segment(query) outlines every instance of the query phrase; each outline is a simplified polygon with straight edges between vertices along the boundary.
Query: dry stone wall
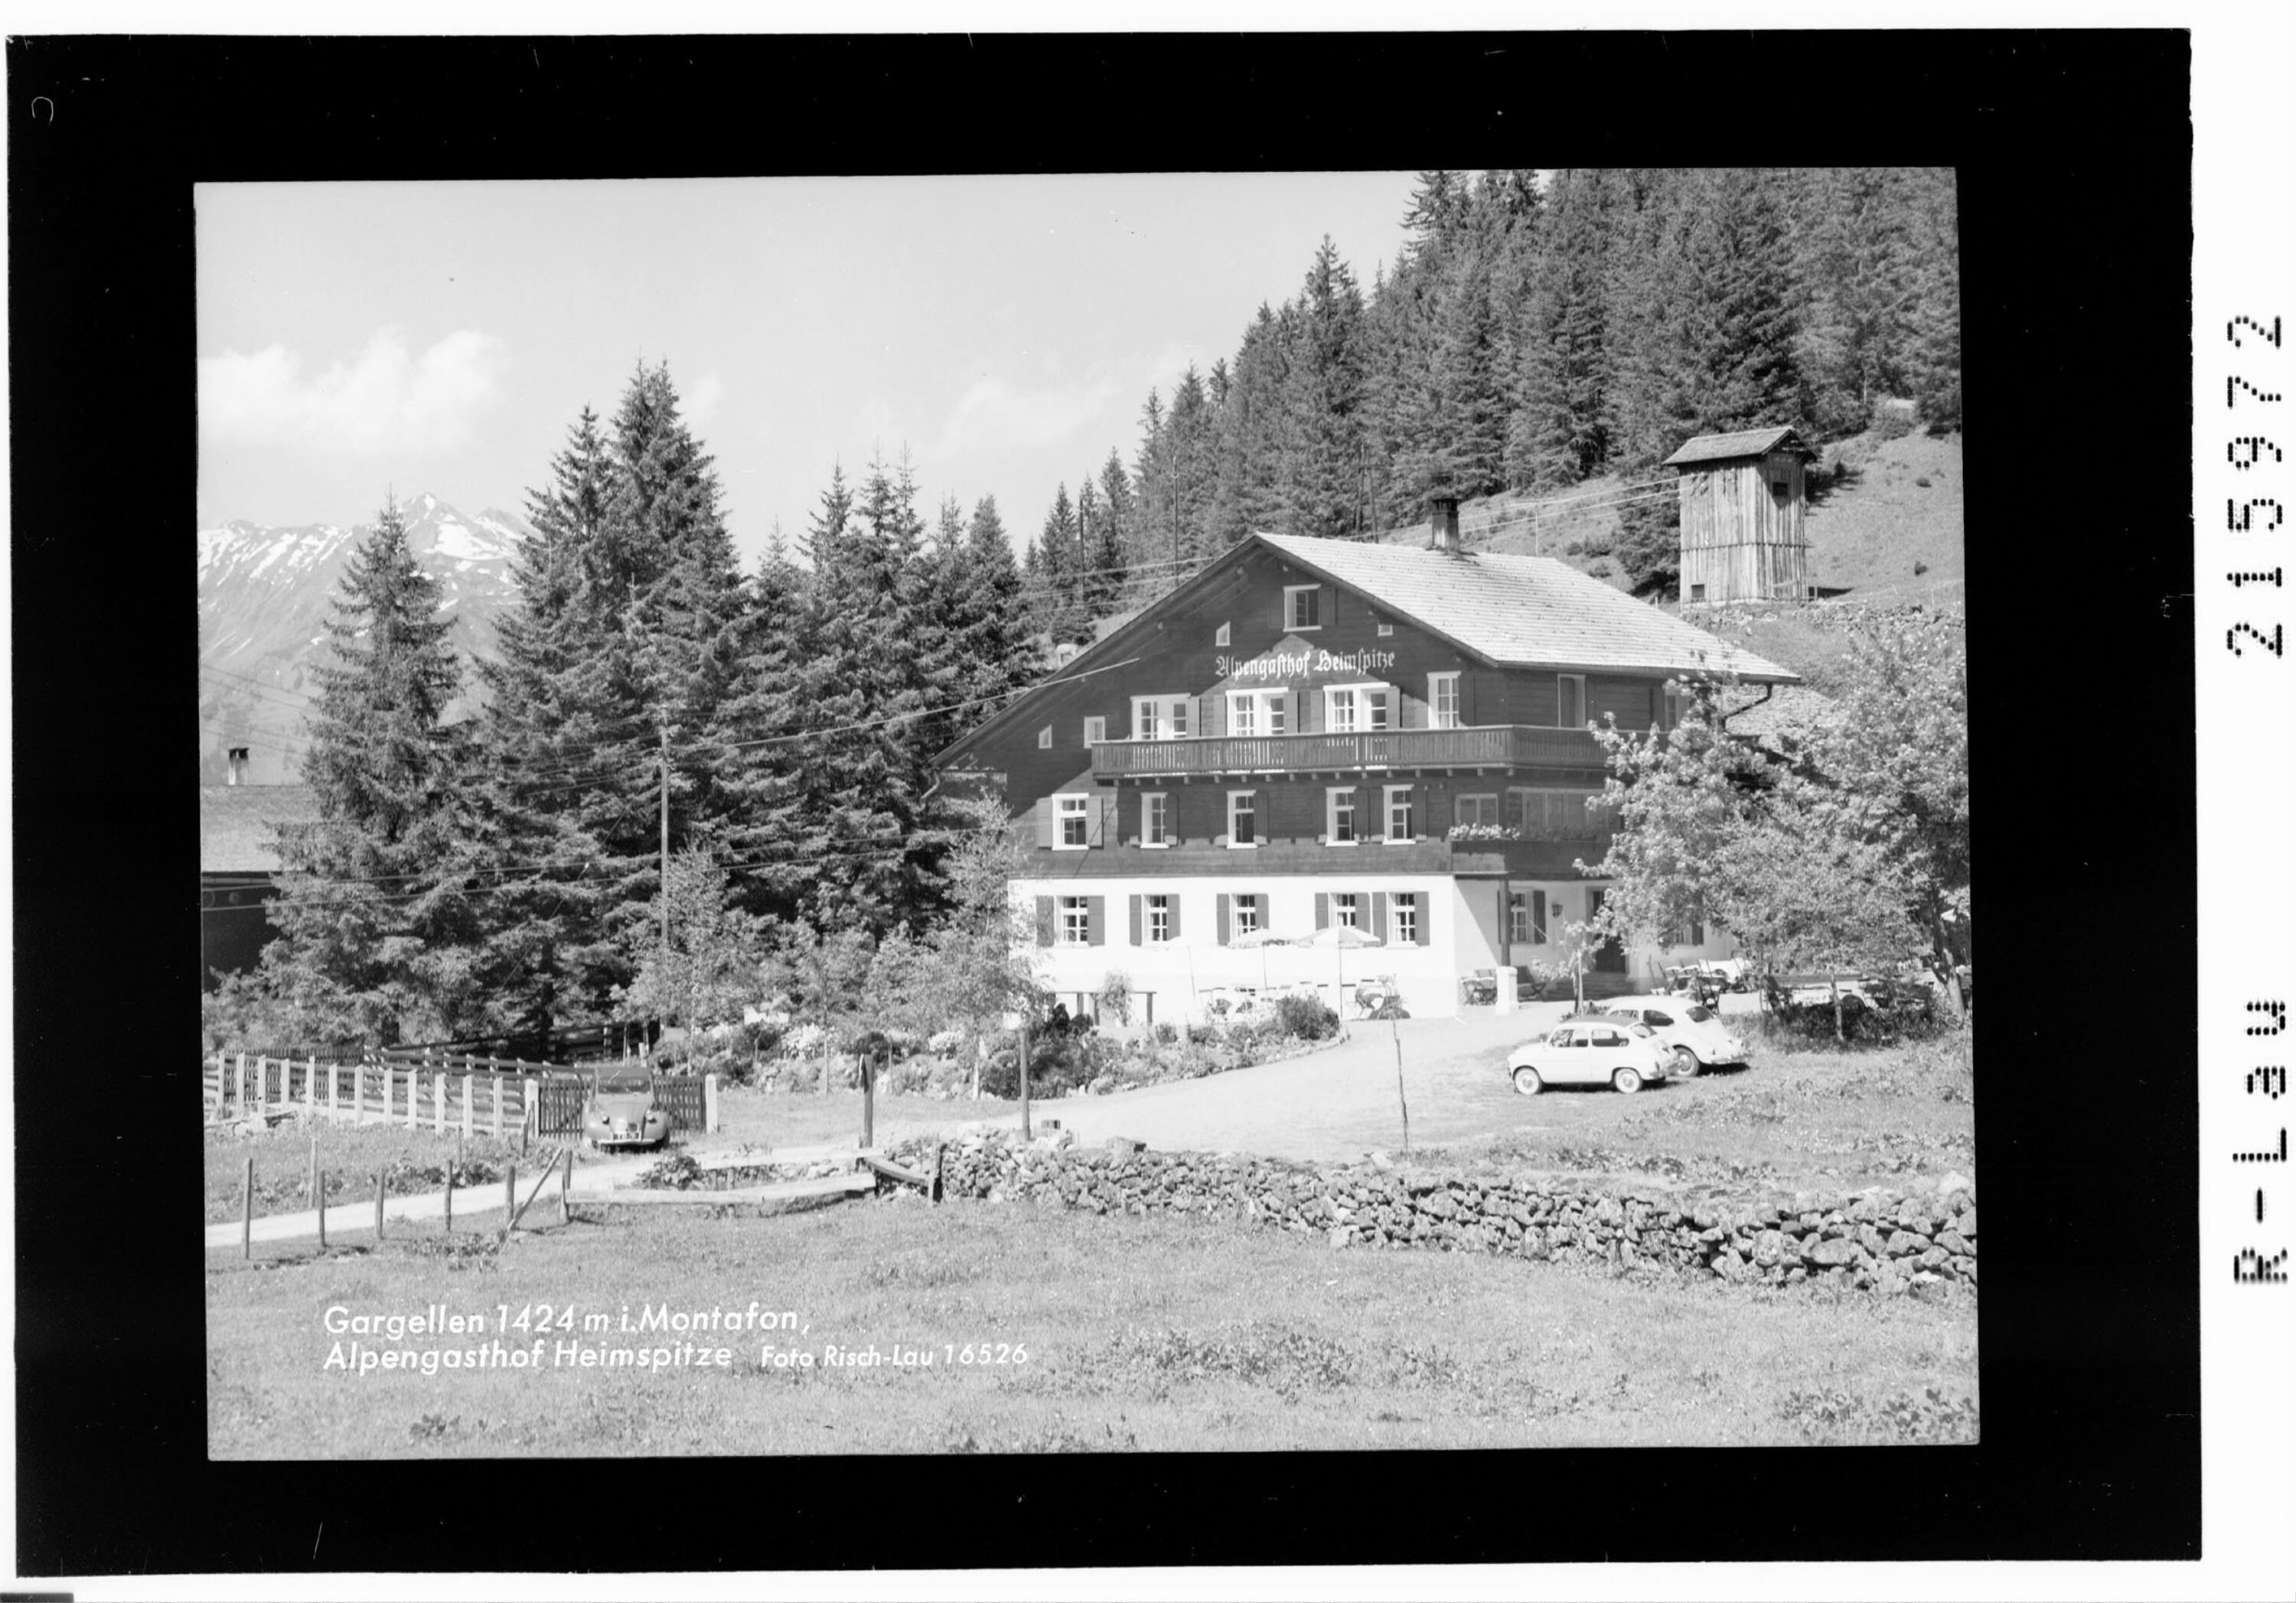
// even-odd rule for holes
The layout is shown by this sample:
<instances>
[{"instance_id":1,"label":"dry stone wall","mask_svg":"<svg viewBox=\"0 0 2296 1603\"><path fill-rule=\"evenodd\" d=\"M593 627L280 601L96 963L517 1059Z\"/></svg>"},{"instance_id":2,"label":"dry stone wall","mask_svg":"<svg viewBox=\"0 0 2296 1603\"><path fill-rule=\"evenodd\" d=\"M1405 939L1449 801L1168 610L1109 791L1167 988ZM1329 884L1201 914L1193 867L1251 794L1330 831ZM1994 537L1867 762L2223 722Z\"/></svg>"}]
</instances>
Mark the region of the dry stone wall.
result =
<instances>
[{"instance_id":1,"label":"dry stone wall","mask_svg":"<svg viewBox=\"0 0 2296 1603\"><path fill-rule=\"evenodd\" d=\"M1121 1138L1091 1149L1042 1139L1030 1145L997 1132L948 1146L941 1157L945 1195L1135 1215L1177 1214L1232 1218L1326 1238L1334 1248L1420 1248L1492 1253L1618 1271L1666 1267L1726 1280L1786 1284L1821 1280L1886 1293L1977 1281L1975 1191L1956 1176L1933 1190L1760 1197L1633 1193L1589 1177L1391 1168L1371 1163L1326 1167L1241 1155L1152 1152ZM930 1168L934 1151L928 1142L903 1147L900 1160Z\"/></svg>"}]
</instances>

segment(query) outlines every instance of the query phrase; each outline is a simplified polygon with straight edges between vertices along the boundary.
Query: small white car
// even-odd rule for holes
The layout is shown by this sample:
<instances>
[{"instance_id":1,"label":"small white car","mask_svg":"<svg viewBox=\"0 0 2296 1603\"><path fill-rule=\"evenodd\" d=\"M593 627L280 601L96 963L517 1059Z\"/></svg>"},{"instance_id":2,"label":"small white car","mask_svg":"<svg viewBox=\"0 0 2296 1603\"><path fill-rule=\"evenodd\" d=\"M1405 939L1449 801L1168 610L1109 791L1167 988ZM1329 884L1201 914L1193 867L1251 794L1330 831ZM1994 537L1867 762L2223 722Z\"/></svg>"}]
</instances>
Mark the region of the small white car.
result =
<instances>
[{"instance_id":1,"label":"small white car","mask_svg":"<svg viewBox=\"0 0 2296 1603\"><path fill-rule=\"evenodd\" d=\"M1603 1004L1606 1014L1635 1021L1650 1029L1670 1054L1670 1072L1676 1078L1695 1077L1703 1068L1719 1064L1744 1064L1749 1056L1745 1044L1711 1009L1687 998L1653 994L1615 998Z\"/></svg>"},{"instance_id":2,"label":"small white car","mask_svg":"<svg viewBox=\"0 0 2296 1603\"><path fill-rule=\"evenodd\" d=\"M1638 1023L1606 1018L1570 1019L1513 1051L1506 1062L1517 1092L1533 1096L1550 1085L1608 1084L1621 1093L1633 1093L1667 1078L1669 1054L1652 1032Z\"/></svg>"}]
</instances>

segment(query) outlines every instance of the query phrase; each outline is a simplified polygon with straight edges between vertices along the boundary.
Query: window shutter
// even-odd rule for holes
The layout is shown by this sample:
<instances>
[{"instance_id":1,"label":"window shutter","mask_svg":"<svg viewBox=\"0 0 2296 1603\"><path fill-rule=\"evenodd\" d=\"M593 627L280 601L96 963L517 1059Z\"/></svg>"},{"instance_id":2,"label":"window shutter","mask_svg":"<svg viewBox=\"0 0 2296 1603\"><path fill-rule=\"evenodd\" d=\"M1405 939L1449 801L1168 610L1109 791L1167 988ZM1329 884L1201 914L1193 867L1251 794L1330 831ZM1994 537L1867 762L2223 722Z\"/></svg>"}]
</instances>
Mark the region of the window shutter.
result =
<instances>
[{"instance_id":1,"label":"window shutter","mask_svg":"<svg viewBox=\"0 0 2296 1603\"><path fill-rule=\"evenodd\" d=\"M1216 737L1225 734L1224 699L1219 691L1204 693L1199 699L1198 734L1204 737Z\"/></svg>"},{"instance_id":2,"label":"window shutter","mask_svg":"<svg viewBox=\"0 0 2296 1603\"><path fill-rule=\"evenodd\" d=\"M1054 942L1054 899L1047 895L1035 897L1036 929L1036 944L1040 946L1051 946Z\"/></svg>"},{"instance_id":3,"label":"window shutter","mask_svg":"<svg viewBox=\"0 0 2296 1603\"><path fill-rule=\"evenodd\" d=\"M1533 934L1535 942L1544 943L1546 938L1547 913L1546 897L1545 891L1535 889L1532 894Z\"/></svg>"},{"instance_id":4,"label":"window shutter","mask_svg":"<svg viewBox=\"0 0 2296 1603\"><path fill-rule=\"evenodd\" d=\"M1286 728L1288 733L1300 733L1310 732L1305 719L1305 698L1300 691L1285 691L1284 699L1287 709Z\"/></svg>"},{"instance_id":5,"label":"window shutter","mask_svg":"<svg viewBox=\"0 0 2296 1603\"><path fill-rule=\"evenodd\" d=\"M1372 934L1384 941L1388 935L1388 895L1384 892L1374 891L1372 896Z\"/></svg>"},{"instance_id":6,"label":"window shutter","mask_svg":"<svg viewBox=\"0 0 2296 1603\"><path fill-rule=\"evenodd\" d=\"M1056 802L1053 797L1043 797L1035 803L1036 844L1039 848L1049 848L1054 846L1057 838Z\"/></svg>"},{"instance_id":7,"label":"window shutter","mask_svg":"<svg viewBox=\"0 0 2296 1603\"><path fill-rule=\"evenodd\" d=\"M1168 895L1167 908L1167 939L1177 943L1181 937L1181 897L1177 892Z\"/></svg>"},{"instance_id":8,"label":"window shutter","mask_svg":"<svg viewBox=\"0 0 2296 1603\"><path fill-rule=\"evenodd\" d=\"M1128 897L1129 924L1129 944L1138 947L1143 942L1143 896L1135 893Z\"/></svg>"},{"instance_id":9,"label":"window shutter","mask_svg":"<svg viewBox=\"0 0 2296 1603\"><path fill-rule=\"evenodd\" d=\"M1103 912L1105 898L1101 896L1085 897L1087 920L1087 945L1097 946L1105 944L1104 915Z\"/></svg>"},{"instance_id":10,"label":"window shutter","mask_svg":"<svg viewBox=\"0 0 2296 1603\"><path fill-rule=\"evenodd\" d=\"M1315 895L1315 928L1320 930L1330 926L1330 900L1328 893L1319 892Z\"/></svg>"},{"instance_id":11,"label":"window shutter","mask_svg":"<svg viewBox=\"0 0 2296 1603\"><path fill-rule=\"evenodd\" d=\"M1119 815L1119 797L1112 791L1098 797L1095 810L1096 828L1093 845L1112 847L1120 838L1120 821Z\"/></svg>"},{"instance_id":12,"label":"window shutter","mask_svg":"<svg viewBox=\"0 0 2296 1603\"><path fill-rule=\"evenodd\" d=\"M1217 923L1217 939L1219 945L1226 946L1231 944L1232 920L1231 897L1228 894L1221 893L1216 896Z\"/></svg>"},{"instance_id":13,"label":"window shutter","mask_svg":"<svg viewBox=\"0 0 2296 1603\"><path fill-rule=\"evenodd\" d=\"M1415 910L1414 925L1415 944L1423 947L1431 944L1431 918L1434 896L1431 893L1421 893Z\"/></svg>"}]
</instances>

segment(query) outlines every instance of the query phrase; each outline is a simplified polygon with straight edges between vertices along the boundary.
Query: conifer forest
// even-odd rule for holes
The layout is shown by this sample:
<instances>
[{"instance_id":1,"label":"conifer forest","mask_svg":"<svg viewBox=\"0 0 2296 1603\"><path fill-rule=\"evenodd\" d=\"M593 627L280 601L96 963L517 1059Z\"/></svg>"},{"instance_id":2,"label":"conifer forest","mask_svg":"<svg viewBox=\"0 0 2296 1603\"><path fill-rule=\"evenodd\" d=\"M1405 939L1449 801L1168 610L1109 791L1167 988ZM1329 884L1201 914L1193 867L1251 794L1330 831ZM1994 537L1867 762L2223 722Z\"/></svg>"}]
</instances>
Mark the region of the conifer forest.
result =
<instances>
[{"instance_id":1,"label":"conifer forest","mask_svg":"<svg viewBox=\"0 0 2296 1603\"><path fill-rule=\"evenodd\" d=\"M989 917L996 884L959 861L985 822L937 786L932 756L1052 668L1057 648L1163 592L1252 530L1360 538L1423 519L1429 497L1556 493L1597 474L1646 475L1694 433L1791 422L1815 444L1860 431L1885 399L1908 400L1932 430L1960 425L1959 313L1953 175L1944 169L1570 170L1422 174L1401 257L1365 284L1326 240L1292 298L1251 315L1233 354L1144 399L1138 436L1044 495L1041 525L1012 528L995 496L934 498L906 457L830 465L811 516L745 570L726 526L721 484L665 366L638 366L610 414L583 409L531 483L512 604L486 654L463 658L388 507L337 593L304 767L323 821L283 838L277 942L209 1001L211 1014L293 1045L472 1037L604 1018L692 1013L717 974L769 952L787 972L861 975L888 944L909 952ZM1663 597L1673 575L1672 502L1628 509L1617 554L1637 590ZM482 711L448 724L447 704L475 682Z\"/></svg>"}]
</instances>

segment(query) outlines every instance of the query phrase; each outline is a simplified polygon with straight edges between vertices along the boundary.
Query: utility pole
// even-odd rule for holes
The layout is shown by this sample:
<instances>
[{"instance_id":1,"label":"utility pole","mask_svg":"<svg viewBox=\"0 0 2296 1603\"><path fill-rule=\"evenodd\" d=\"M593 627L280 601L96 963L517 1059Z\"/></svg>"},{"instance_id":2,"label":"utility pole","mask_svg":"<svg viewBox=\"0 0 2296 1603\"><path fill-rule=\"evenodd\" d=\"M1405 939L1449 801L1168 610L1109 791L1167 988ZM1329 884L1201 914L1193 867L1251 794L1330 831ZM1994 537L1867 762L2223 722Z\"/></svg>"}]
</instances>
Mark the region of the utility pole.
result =
<instances>
[{"instance_id":1,"label":"utility pole","mask_svg":"<svg viewBox=\"0 0 2296 1603\"><path fill-rule=\"evenodd\" d=\"M661 953L663 980L668 980L670 951L669 862L669 770L668 729L666 720L660 726L660 877L661 908Z\"/></svg>"}]
</instances>

